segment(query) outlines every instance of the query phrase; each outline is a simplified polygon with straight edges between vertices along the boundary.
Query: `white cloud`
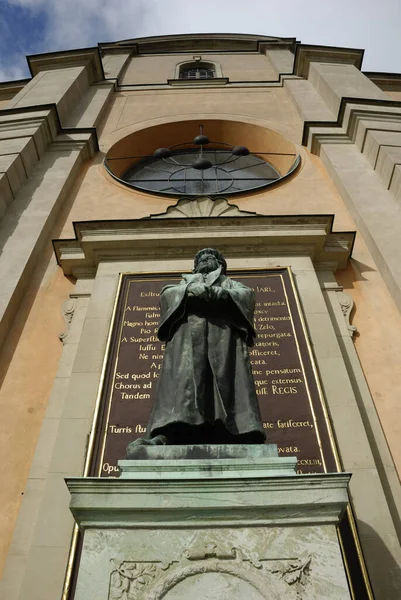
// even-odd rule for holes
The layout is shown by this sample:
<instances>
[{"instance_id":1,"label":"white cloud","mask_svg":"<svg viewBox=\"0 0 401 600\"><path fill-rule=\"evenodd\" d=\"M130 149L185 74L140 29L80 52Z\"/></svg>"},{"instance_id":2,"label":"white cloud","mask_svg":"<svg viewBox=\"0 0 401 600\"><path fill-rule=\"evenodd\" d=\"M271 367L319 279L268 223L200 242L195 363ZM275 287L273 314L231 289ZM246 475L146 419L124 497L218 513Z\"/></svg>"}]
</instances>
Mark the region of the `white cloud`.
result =
<instances>
[{"instance_id":1,"label":"white cloud","mask_svg":"<svg viewBox=\"0 0 401 600\"><path fill-rule=\"evenodd\" d=\"M397 0L366 0L295 0L279 3L274 0L204 0L200 3L192 0L5 0L11 5L17 5L37 14L39 10L45 21L45 30L41 46L35 52L44 52L95 45L100 42L155 35L202 32L231 32L296 37L304 43L367 48L363 69L368 70L401 71L399 36L401 25L401 2ZM14 66L0 66L4 73L20 75L23 64L17 60Z\"/></svg>"},{"instance_id":2,"label":"white cloud","mask_svg":"<svg viewBox=\"0 0 401 600\"><path fill-rule=\"evenodd\" d=\"M12 39L9 26L5 19L0 12L0 81L8 81L27 78L29 75L25 58L22 49L16 41Z\"/></svg>"},{"instance_id":3,"label":"white cloud","mask_svg":"<svg viewBox=\"0 0 401 600\"><path fill-rule=\"evenodd\" d=\"M86 46L102 41L103 37L114 40L132 34L137 35L144 16L148 11L148 6L152 6L152 0L126 0L120 3L114 0L9 0L9 4L18 5L34 12L41 11L46 20L46 27L43 42L43 51L51 51L68 48Z\"/></svg>"},{"instance_id":4,"label":"white cloud","mask_svg":"<svg viewBox=\"0 0 401 600\"><path fill-rule=\"evenodd\" d=\"M22 63L26 61L21 61L22 64L0 65L0 82L4 80L4 82L24 79L28 78L26 65Z\"/></svg>"}]
</instances>

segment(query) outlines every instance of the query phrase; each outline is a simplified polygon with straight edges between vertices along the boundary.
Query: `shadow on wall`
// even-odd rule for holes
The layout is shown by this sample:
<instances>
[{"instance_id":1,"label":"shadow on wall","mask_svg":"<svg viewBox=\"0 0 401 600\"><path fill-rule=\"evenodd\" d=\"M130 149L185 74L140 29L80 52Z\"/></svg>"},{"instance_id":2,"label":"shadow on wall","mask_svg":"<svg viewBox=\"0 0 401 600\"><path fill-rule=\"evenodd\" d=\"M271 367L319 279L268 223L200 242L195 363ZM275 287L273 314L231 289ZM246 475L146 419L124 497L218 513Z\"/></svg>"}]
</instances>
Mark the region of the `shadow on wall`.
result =
<instances>
[{"instance_id":1,"label":"shadow on wall","mask_svg":"<svg viewBox=\"0 0 401 600\"><path fill-rule=\"evenodd\" d=\"M364 552L365 561L369 572L374 574L374 581L371 581L376 600L399 600L401 597L401 564L397 560L382 538L368 525L365 522L359 521L358 526L360 537L364 547L369 552ZM395 538L394 543L394 552L399 545Z\"/></svg>"}]
</instances>

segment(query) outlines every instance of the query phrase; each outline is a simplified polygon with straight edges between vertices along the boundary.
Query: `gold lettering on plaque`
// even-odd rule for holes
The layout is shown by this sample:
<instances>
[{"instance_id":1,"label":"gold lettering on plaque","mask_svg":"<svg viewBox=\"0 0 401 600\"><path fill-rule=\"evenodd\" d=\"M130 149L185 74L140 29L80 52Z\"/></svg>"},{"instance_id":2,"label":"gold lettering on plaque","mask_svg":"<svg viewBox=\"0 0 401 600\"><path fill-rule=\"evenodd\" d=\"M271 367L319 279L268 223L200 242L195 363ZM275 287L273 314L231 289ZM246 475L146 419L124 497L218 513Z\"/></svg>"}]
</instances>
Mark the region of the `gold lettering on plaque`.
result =
<instances>
[{"instance_id":1,"label":"gold lettering on plaque","mask_svg":"<svg viewBox=\"0 0 401 600\"><path fill-rule=\"evenodd\" d=\"M297 388L293 386L283 386L271 385L273 394L284 395L293 394L297 394L298 392Z\"/></svg>"},{"instance_id":2,"label":"gold lettering on plaque","mask_svg":"<svg viewBox=\"0 0 401 600\"><path fill-rule=\"evenodd\" d=\"M114 425L109 425L109 427L110 433L117 434L128 434L132 433L132 428L127 426L123 427L121 427Z\"/></svg>"}]
</instances>

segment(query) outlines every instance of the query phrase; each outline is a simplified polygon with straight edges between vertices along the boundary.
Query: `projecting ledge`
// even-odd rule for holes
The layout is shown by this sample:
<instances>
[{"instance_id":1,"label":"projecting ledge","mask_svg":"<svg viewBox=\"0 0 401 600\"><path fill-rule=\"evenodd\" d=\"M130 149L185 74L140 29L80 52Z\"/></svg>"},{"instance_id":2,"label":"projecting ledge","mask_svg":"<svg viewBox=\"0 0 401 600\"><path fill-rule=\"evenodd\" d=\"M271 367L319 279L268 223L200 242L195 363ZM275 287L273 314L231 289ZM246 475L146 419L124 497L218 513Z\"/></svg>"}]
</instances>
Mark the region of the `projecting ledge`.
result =
<instances>
[{"instance_id":1,"label":"projecting ledge","mask_svg":"<svg viewBox=\"0 0 401 600\"><path fill-rule=\"evenodd\" d=\"M170 214L168 218L159 217L133 220L91 221L74 223L76 238L54 240L54 247L58 263L66 275L73 275L79 278L82 273L95 273L100 262L119 261L158 260L177 259L177 251L182 259L192 258L199 248L217 244L229 256L307 256L311 258L315 266L332 264L333 270L347 267L355 236L355 232L332 232L333 215L306 215L264 216L260 215L181 218Z\"/></svg>"},{"instance_id":2,"label":"projecting ledge","mask_svg":"<svg viewBox=\"0 0 401 600\"><path fill-rule=\"evenodd\" d=\"M248 457L244 456L237 458L176 458L166 459L144 458L140 460L119 462L122 473L121 478L67 478L66 482L72 496L70 507L75 519L81 528L128 527L152 527L156 522L159 527L175 527L190 522L194 525L232 524L241 522L248 525L337 524L348 503L347 487L351 475L344 473L305 475L295 475L296 457L280 458L273 456Z\"/></svg>"}]
</instances>

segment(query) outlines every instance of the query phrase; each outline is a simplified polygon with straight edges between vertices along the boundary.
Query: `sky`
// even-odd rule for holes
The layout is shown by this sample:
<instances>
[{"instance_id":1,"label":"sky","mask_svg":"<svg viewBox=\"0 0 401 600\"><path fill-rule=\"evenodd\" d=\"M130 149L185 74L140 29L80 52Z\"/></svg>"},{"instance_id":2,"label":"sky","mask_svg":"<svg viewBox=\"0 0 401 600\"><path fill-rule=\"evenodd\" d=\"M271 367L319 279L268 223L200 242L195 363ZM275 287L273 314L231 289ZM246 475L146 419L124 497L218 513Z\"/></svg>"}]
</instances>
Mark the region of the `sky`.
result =
<instances>
[{"instance_id":1,"label":"sky","mask_svg":"<svg viewBox=\"0 0 401 600\"><path fill-rule=\"evenodd\" d=\"M294 37L303 43L366 49L362 70L401 73L401 0L35 0L0 0L0 82L30 77L25 55L93 46L100 42L107 42L138 37L186 33L248 33L273 36Z\"/></svg>"}]
</instances>

